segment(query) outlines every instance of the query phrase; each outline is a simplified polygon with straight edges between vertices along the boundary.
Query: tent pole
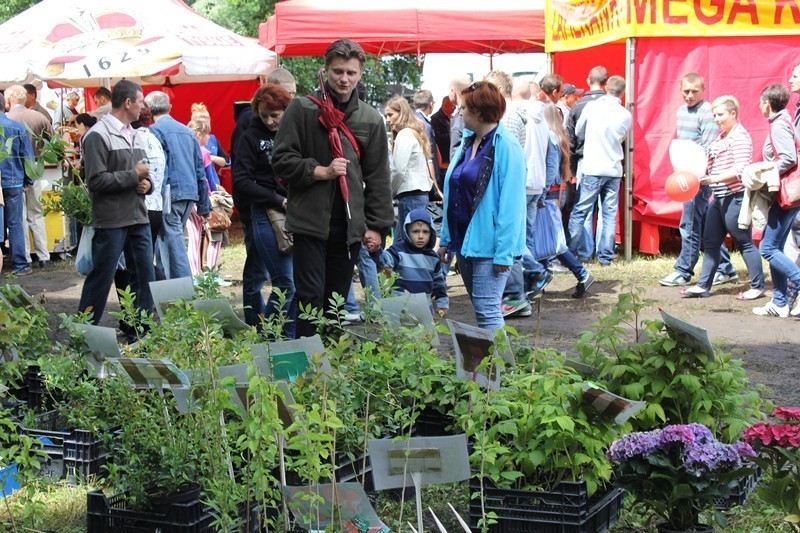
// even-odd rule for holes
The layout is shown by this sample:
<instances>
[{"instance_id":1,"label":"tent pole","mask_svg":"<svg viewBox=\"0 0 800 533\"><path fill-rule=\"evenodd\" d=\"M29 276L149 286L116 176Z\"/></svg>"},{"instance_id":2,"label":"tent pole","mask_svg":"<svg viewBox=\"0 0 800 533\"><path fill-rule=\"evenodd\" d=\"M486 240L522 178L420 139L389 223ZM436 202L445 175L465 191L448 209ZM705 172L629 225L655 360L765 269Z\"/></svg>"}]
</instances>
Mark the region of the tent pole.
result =
<instances>
[{"instance_id":1,"label":"tent pole","mask_svg":"<svg viewBox=\"0 0 800 533\"><path fill-rule=\"evenodd\" d=\"M625 260L632 260L632 249L633 229L632 225L633 205L633 163L632 159L634 147L635 103L635 60L636 38L628 38L626 49L626 90L625 98L627 107L633 118L631 128L627 136L624 161L625 171L624 185L625 195L624 226L624 248Z\"/></svg>"}]
</instances>

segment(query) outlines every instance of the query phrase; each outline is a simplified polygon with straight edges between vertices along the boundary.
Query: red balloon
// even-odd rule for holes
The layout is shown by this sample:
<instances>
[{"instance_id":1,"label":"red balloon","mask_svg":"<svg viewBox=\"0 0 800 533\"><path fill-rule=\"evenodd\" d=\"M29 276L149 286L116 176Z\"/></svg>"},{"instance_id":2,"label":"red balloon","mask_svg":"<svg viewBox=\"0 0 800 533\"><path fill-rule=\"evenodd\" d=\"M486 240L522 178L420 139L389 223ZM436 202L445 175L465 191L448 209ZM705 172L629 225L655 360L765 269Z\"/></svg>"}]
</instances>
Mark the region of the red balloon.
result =
<instances>
[{"instance_id":1,"label":"red balloon","mask_svg":"<svg viewBox=\"0 0 800 533\"><path fill-rule=\"evenodd\" d=\"M665 191L668 197L673 200L679 202L685 202L694 198L698 191L700 186L698 178L694 175L685 171L675 171L667 179L665 185Z\"/></svg>"}]
</instances>

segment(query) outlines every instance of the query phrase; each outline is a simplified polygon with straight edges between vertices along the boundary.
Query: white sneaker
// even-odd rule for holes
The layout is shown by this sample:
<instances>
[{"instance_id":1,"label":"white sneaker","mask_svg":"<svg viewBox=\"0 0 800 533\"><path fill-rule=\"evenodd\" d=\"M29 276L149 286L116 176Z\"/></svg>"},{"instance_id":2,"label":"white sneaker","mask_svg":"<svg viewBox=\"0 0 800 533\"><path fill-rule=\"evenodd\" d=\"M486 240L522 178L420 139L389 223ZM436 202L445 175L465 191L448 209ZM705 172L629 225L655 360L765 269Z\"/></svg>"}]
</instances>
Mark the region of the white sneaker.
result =
<instances>
[{"instance_id":1,"label":"white sneaker","mask_svg":"<svg viewBox=\"0 0 800 533\"><path fill-rule=\"evenodd\" d=\"M788 305L784 306L778 306L771 301L762 307L757 307L753 309L753 314L760 316L770 316L774 317L785 318L789 316L790 312Z\"/></svg>"},{"instance_id":2,"label":"white sneaker","mask_svg":"<svg viewBox=\"0 0 800 533\"><path fill-rule=\"evenodd\" d=\"M672 287L679 286L688 286L690 283L690 278L681 274L680 272L675 271L661 279L659 283L663 286L668 286Z\"/></svg>"},{"instance_id":3,"label":"white sneaker","mask_svg":"<svg viewBox=\"0 0 800 533\"><path fill-rule=\"evenodd\" d=\"M794 304L790 311L790 315L794 317L800 316L800 296L798 296L795 300Z\"/></svg>"},{"instance_id":4,"label":"white sneaker","mask_svg":"<svg viewBox=\"0 0 800 533\"><path fill-rule=\"evenodd\" d=\"M356 323L363 322L364 318L363 313L346 313L344 316L343 321L347 323Z\"/></svg>"}]
</instances>

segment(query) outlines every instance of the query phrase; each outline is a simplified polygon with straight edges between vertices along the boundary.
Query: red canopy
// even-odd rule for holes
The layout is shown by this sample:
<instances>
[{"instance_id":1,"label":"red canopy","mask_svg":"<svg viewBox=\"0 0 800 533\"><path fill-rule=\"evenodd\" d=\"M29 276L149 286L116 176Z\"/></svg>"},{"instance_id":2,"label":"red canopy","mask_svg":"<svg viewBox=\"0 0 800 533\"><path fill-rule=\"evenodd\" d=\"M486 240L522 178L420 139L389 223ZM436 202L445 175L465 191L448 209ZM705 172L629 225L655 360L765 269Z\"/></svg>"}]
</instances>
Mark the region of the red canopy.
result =
<instances>
[{"instance_id":1,"label":"red canopy","mask_svg":"<svg viewBox=\"0 0 800 533\"><path fill-rule=\"evenodd\" d=\"M356 41L370 54L469 52L490 54L544 52L544 0L449 1L437 0L353 0L345 3L328 0L285 0L275 4L275 14L259 26L259 43L281 55L292 56L322 56L330 43L343 37Z\"/></svg>"}]
</instances>

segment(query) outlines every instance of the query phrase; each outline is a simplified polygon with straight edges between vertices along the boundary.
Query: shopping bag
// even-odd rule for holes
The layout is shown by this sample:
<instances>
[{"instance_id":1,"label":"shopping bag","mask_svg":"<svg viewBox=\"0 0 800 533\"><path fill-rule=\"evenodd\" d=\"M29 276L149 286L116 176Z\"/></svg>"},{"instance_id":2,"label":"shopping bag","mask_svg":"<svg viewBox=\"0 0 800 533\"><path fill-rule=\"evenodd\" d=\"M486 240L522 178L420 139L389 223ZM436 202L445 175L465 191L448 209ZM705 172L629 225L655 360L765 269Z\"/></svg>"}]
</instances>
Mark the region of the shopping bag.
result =
<instances>
[{"instance_id":1,"label":"shopping bag","mask_svg":"<svg viewBox=\"0 0 800 533\"><path fill-rule=\"evenodd\" d=\"M537 261L546 259L557 256L567 251L566 239L564 234L560 210L554 202L550 201L546 201L544 207L538 207L534 229L533 249L532 254Z\"/></svg>"},{"instance_id":2,"label":"shopping bag","mask_svg":"<svg viewBox=\"0 0 800 533\"><path fill-rule=\"evenodd\" d=\"M75 264L77 271L82 275L87 275L93 269L92 252L92 243L94 235L94 229L93 225L83 226L83 227L77 252Z\"/></svg>"}]
</instances>

